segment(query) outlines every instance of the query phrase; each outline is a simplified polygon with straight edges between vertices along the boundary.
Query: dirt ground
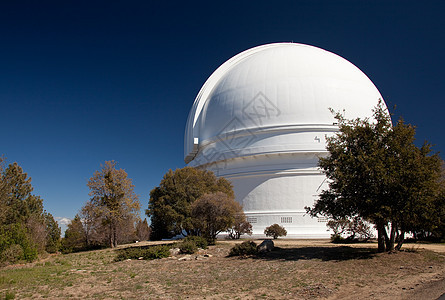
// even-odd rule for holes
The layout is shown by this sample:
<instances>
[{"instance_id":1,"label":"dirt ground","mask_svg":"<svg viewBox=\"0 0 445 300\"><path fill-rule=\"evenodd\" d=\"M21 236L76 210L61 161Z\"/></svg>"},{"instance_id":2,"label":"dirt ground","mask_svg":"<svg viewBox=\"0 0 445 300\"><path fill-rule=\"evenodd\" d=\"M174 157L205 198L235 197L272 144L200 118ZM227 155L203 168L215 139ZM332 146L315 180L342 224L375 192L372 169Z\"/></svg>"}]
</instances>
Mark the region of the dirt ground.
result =
<instances>
[{"instance_id":1,"label":"dirt ground","mask_svg":"<svg viewBox=\"0 0 445 300\"><path fill-rule=\"evenodd\" d=\"M8 294L18 299L34 299L38 298L59 299L63 298L86 299L219 299L436 299L445 292L445 244L406 244L403 251L396 253L376 253L376 243L339 245L332 244L327 240L294 240L280 239L275 241L276 250L261 256L244 258L227 256L235 241L219 241L217 245L193 255L179 255L163 259L147 261L141 260L128 260L115 262L116 251L109 249L64 255L56 255L36 263L0 269L0 299ZM119 247L138 246L154 243L146 242Z\"/></svg>"}]
</instances>

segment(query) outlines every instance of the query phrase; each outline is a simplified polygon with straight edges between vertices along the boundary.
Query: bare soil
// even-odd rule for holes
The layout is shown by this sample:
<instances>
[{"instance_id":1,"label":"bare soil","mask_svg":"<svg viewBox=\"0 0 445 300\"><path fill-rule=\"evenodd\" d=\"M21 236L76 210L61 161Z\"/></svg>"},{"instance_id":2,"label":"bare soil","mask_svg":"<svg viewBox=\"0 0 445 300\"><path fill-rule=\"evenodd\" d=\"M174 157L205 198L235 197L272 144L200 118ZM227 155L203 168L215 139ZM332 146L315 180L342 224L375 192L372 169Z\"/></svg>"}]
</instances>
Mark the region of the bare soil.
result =
<instances>
[{"instance_id":1,"label":"bare soil","mask_svg":"<svg viewBox=\"0 0 445 300\"><path fill-rule=\"evenodd\" d=\"M147 261L141 260L128 260L114 263L116 252L110 249L63 255L55 255L37 263L6 267L0 270L0 299L8 294L19 299L28 298L41 298L58 299L62 298L135 299L347 299L436 299L445 292L445 244L406 244L403 251L392 253L376 253L376 243L339 245L330 243L326 240L275 240L275 251L256 257L227 257L231 247L238 241L220 241L217 245L190 256L180 255L164 259ZM150 242L121 246L122 247L146 245Z\"/></svg>"}]
</instances>

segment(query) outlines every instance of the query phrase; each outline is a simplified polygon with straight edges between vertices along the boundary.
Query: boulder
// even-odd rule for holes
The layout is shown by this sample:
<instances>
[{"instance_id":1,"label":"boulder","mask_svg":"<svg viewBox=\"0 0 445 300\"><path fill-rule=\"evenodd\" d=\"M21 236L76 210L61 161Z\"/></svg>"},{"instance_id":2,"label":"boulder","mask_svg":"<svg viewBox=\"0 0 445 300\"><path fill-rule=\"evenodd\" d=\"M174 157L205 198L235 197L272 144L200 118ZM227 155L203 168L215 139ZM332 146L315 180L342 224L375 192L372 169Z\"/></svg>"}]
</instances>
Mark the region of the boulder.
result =
<instances>
[{"instance_id":1,"label":"boulder","mask_svg":"<svg viewBox=\"0 0 445 300\"><path fill-rule=\"evenodd\" d=\"M192 260L192 256L190 255L186 255L178 259L178 261L188 261Z\"/></svg>"},{"instance_id":2,"label":"boulder","mask_svg":"<svg viewBox=\"0 0 445 300\"><path fill-rule=\"evenodd\" d=\"M268 239L266 240L265 240L257 247L258 251L258 253L270 252L271 251L274 249L274 242L272 240Z\"/></svg>"},{"instance_id":3,"label":"boulder","mask_svg":"<svg viewBox=\"0 0 445 300\"><path fill-rule=\"evenodd\" d=\"M174 256L179 255L181 251L179 248L171 248L173 249L169 249L171 255Z\"/></svg>"}]
</instances>

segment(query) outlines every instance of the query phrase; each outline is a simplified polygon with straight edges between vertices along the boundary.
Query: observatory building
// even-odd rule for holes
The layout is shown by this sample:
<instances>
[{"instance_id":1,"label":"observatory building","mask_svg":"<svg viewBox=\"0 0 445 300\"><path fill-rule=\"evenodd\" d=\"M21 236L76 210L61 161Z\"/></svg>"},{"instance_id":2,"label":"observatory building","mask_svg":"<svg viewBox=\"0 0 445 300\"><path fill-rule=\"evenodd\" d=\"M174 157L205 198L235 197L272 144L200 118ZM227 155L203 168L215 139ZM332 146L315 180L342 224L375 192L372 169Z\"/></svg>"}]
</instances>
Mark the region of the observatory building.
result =
<instances>
[{"instance_id":1,"label":"observatory building","mask_svg":"<svg viewBox=\"0 0 445 300\"><path fill-rule=\"evenodd\" d=\"M326 178L317 166L318 158L327 155L326 138L339 130L331 110L342 112L348 119L370 117L381 96L378 90L366 75L351 63L337 55L313 46L293 43L276 43L256 47L238 54L221 65L206 81L196 97L186 125L184 151L185 161L188 165L212 171L218 176L222 176L232 182L236 199L242 205L248 220L253 225L253 235L263 235L265 227L276 223L286 228L289 237L300 238L320 238L329 236L324 218L312 218L305 213L304 206L312 206L321 191L327 188Z\"/></svg>"}]
</instances>

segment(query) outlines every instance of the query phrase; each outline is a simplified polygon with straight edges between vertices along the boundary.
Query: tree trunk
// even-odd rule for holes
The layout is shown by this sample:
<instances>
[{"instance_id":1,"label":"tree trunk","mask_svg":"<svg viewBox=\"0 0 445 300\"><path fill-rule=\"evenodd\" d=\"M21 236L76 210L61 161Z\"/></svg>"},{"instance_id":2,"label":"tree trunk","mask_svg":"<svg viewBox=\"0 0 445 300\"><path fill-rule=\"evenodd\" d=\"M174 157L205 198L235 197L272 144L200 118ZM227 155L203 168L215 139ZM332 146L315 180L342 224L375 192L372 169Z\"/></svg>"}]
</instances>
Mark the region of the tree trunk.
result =
<instances>
[{"instance_id":1,"label":"tree trunk","mask_svg":"<svg viewBox=\"0 0 445 300\"><path fill-rule=\"evenodd\" d=\"M384 232L386 232L384 226L385 225L381 222L379 222L375 225L377 225L378 237L378 252L384 252L385 250L385 243Z\"/></svg>"},{"instance_id":2,"label":"tree trunk","mask_svg":"<svg viewBox=\"0 0 445 300\"><path fill-rule=\"evenodd\" d=\"M400 234L398 243L396 247L396 251L397 250L399 251L401 248L404 241L405 233L405 231L403 230L401 230L401 234Z\"/></svg>"},{"instance_id":3,"label":"tree trunk","mask_svg":"<svg viewBox=\"0 0 445 300\"><path fill-rule=\"evenodd\" d=\"M395 238L396 230L396 224L392 222L391 221L391 226L390 237L387 243L386 247L386 251L393 251L394 249Z\"/></svg>"},{"instance_id":4,"label":"tree trunk","mask_svg":"<svg viewBox=\"0 0 445 300\"><path fill-rule=\"evenodd\" d=\"M111 222L110 221L109 230L109 239L110 247L113 248L113 227Z\"/></svg>"},{"instance_id":5,"label":"tree trunk","mask_svg":"<svg viewBox=\"0 0 445 300\"><path fill-rule=\"evenodd\" d=\"M114 226L113 235L114 233L113 240L114 247L117 247L117 226Z\"/></svg>"}]
</instances>

